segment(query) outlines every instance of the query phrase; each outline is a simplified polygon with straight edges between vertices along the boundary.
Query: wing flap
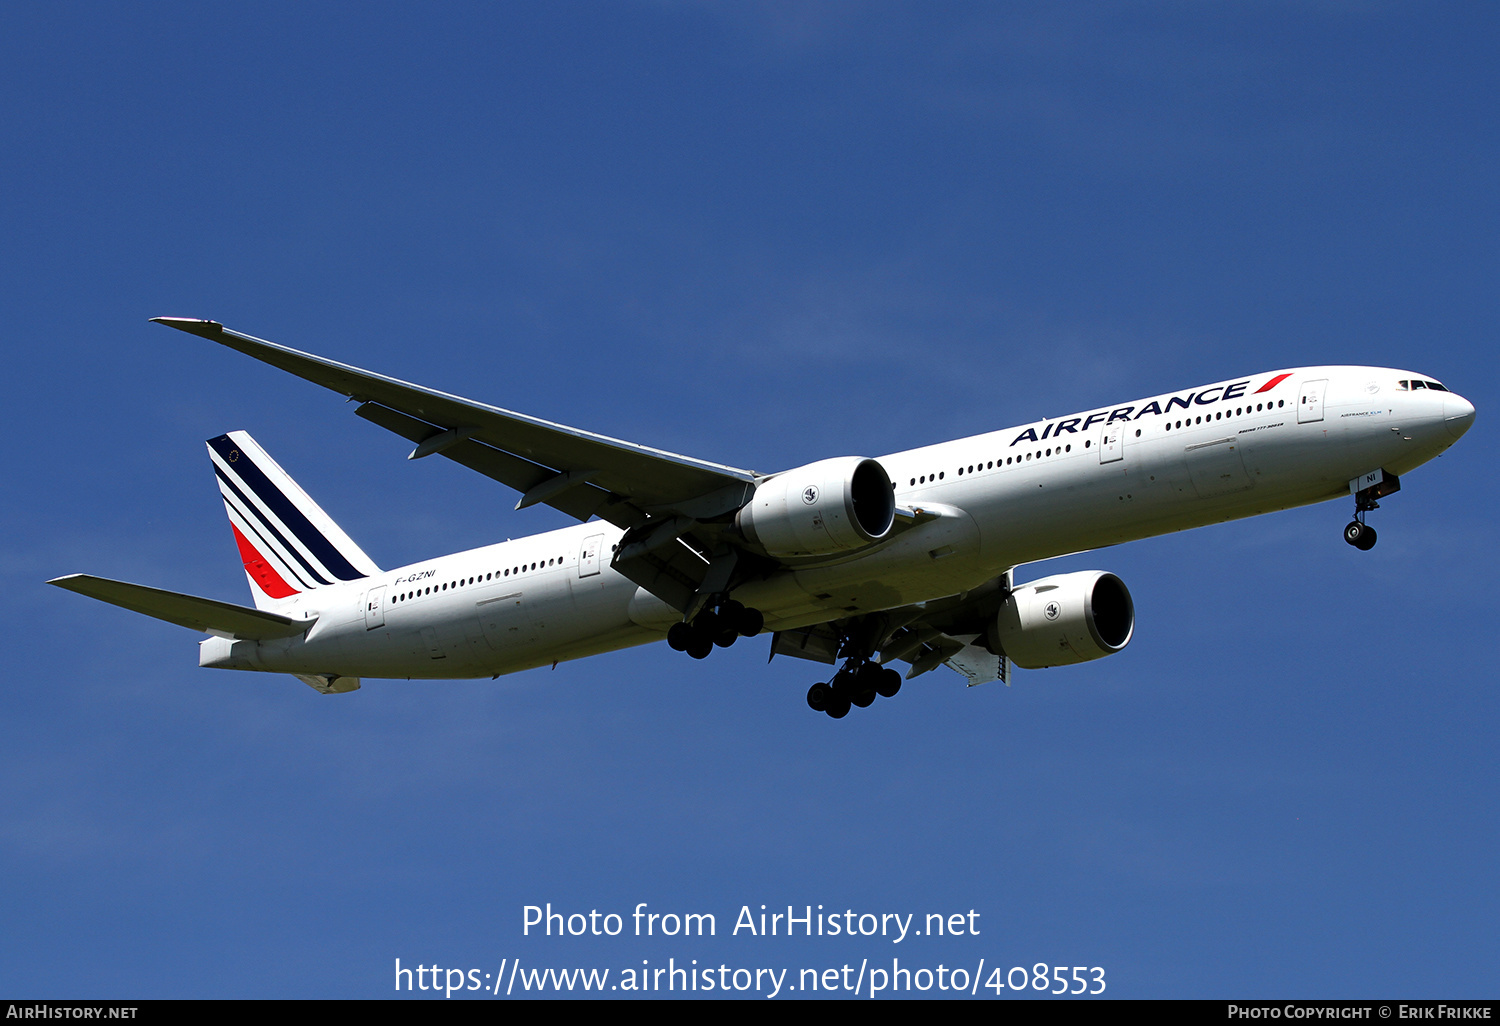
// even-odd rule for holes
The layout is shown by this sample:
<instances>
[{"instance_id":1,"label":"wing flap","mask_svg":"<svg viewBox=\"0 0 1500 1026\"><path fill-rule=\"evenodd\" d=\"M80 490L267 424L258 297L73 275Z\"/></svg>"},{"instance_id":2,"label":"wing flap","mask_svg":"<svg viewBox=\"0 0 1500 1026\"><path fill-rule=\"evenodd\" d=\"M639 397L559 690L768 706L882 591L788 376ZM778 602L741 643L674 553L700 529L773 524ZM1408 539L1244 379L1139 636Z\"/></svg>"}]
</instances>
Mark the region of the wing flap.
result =
<instances>
[{"instance_id":1,"label":"wing flap","mask_svg":"<svg viewBox=\"0 0 1500 1026\"><path fill-rule=\"evenodd\" d=\"M331 674L292 674L295 678L323 694L338 694L351 692L361 688L361 678L347 677Z\"/></svg>"},{"instance_id":2,"label":"wing flap","mask_svg":"<svg viewBox=\"0 0 1500 1026\"><path fill-rule=\"evenodd\" d=\"M475 440L471 437L453 442L435 451L440 455L523 493L527 493L557 476L557 471ZM582 522L597 514L617 526L628 528L644 521L646 516L618 497L590 483L570 488L542 501ZM355 410L357 415L419 445L446 433L445 429L374 402L366 402Z\"/></svg>"},{"instance_id":3,"label":"wing flap","mask_svg":"<svg viewBox=\"0 0 1500 1026\"><path fill-rule=\"evenodd\" d=\"M233 639L266 640L301 635L316 619L299 620L239 605L82 574L74 574L47 581L52 585L180 626Z\"/></svg>"},{"instance_id":4,"label":"wing flap","mask_svg":"<svg viewBox=\"0 0 1500 1026\"><path fill-rule=\"evenodd\" d=\"M831 665L837 663L841 637L831 624L817 624L804 627L777 632L773 635L770 658L783 654Z\"/></svg>"},{"instance_id":5,"label":"wing flap","mask_svg":"<svg viewBox=\"0 0 1500 1026\"><path fill-rule=\"evenodd\" d=\"M991 653L982 643L982 637L965 635L952 640L965 642L964 647L947 658L944 664L965 676L970 687L998 680L1009 686L1010 664L1007 657Z\"/></svg>"}]
</instances>

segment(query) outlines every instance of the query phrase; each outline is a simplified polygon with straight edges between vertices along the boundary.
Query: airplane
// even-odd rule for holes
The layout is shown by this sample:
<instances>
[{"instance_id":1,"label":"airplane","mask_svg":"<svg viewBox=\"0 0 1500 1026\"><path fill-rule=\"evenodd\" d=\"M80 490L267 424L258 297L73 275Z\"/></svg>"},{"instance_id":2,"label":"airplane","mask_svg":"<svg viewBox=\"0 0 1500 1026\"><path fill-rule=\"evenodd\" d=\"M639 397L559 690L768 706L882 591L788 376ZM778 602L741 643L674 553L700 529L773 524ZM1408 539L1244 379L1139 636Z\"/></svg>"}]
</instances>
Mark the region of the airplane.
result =
<instances>
[{"instance_id":1,"label":"airplane","mask_svg":"<svg viewBox=\"0 0 1500 1026\"><path fill-rule=\"evenodd\" d=\"M1078 571L1016 584L1017 566L1158 535L1345 497L1355 503L1344 541L1366 551L1377 539L1365 516L1401 487L1401 477L1446 450L1473 425L1474 406L1433 378L1405 370L1356 366L1284 368L873 458L845 455L770 474L729 467L571 428L411 384L246 335L209 320L159 316L151 320L216 342L359 402L355 414L412 442L410 460L441 455L520 492L517 510L544 503L580 521L577 525L382 571L247 433L236 430L207 441L209 453L255 603L255 608L77 573L47 583L208 634L200 644L199 666L288 673L326 695L357 690L363 678L445 679L491 677L658 641L699 660L741 638L770 633L770 652L839 667L808 690L807 705L836 719L899 691L903 682L946 664L975 684L1011 680L1013 671L1076 664L1121 652L1134 635L1135 607L1122 579L1104 570Z\"/></svg>"}]
</instances>

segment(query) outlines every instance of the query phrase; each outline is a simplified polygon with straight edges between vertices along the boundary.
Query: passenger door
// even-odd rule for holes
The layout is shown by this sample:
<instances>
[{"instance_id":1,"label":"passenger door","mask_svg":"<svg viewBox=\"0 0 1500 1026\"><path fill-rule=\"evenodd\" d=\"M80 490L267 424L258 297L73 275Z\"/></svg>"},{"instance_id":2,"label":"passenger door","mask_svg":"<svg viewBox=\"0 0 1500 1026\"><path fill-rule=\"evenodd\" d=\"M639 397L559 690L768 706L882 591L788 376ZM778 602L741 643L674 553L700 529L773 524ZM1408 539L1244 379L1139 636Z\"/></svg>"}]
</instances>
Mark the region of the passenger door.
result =
<instances>
[{"instance_id":1,"label":"passenger door","mask_svg":"<svg viewBox=\"0 0 1500 1026\"><path fill-rule=\"evenodd\" d=\"M1105 464L1118 461L1123 458L1124 433L1125 425L1123 421L1101 426L1099 441L1099 455L1101 464Z\"/></svg>"},{"instance_id":2,"label":"passenger door","mask_svg":"<svg viewBox=\"0 0 1500 1026\"><path fill-rule=\"evenodd\" d=\"M585 539L580 550L579 569L579 579L597 575L600 571L600 561L604 535L595 535Z\"/></svg>"},{"instance_id":3,"label":"passenger door","mask_svg":"<svg viewBox=\"0 0 1500 1026\"><path fill-rule=\"evenodd\" d=\"M384 626L384 596L386 589L385 585L370 589L366 594L364 601L364 618L367 631Z\"/></svg>"},{"instance_id":4,"label":"passenger door","mask_svg":"<svg viewBox=\"0 0 1500 1026\"><path fill-rule=\"evenodd\" d=\"M1319 379L1304 383L1300 393L1298 405L1298 423L1308 423L1321 422L1324 418L1323 405L1328 379Z\"/></svg>"}]
</instances>

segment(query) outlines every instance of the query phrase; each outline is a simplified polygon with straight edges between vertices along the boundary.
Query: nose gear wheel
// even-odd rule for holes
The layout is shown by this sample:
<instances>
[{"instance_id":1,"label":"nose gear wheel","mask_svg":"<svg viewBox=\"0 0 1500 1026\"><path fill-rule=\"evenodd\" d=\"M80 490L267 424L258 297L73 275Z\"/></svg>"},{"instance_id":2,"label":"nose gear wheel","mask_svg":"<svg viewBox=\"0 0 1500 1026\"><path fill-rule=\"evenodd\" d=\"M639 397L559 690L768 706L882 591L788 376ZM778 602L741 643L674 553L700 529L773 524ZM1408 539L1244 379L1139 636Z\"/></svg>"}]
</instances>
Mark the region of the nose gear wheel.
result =
<instances>
[{"instance_id":1,"label":"nose gear wheel","mask_svg":"<svg viewBox=\"0 0 1500 1026\"><path fill-rule=\"evenodd\" d=\"M1363 551L1367 551L1375 545L1377 538L1376 530L1358 520L1353 520L1344 528L1344 540L1349 544Z\"/></svg>"}]
</instances>

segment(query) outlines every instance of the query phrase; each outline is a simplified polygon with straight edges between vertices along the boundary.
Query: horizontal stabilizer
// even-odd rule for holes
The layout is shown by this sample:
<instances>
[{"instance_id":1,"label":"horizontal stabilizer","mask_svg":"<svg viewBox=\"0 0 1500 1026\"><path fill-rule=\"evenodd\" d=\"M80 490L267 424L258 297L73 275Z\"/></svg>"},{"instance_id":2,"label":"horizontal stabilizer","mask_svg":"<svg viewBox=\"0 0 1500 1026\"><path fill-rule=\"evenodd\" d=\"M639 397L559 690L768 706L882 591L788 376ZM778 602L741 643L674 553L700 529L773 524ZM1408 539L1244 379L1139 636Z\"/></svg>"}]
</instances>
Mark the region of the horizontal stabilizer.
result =
<instances>
[{"instance_id":1,"label":"horizontal stabilizer","mask_svg":"<svg viewBox=\"0 0 1500 1026\"><path fill-rule=\"evenodd\" d=\"M72 574L52 580L47 583L171 623L226 638L249 640L266 640L301 635L312 624L313 619L295 619L234 604L82 574Z\"/></svg>"}]
</instances>

